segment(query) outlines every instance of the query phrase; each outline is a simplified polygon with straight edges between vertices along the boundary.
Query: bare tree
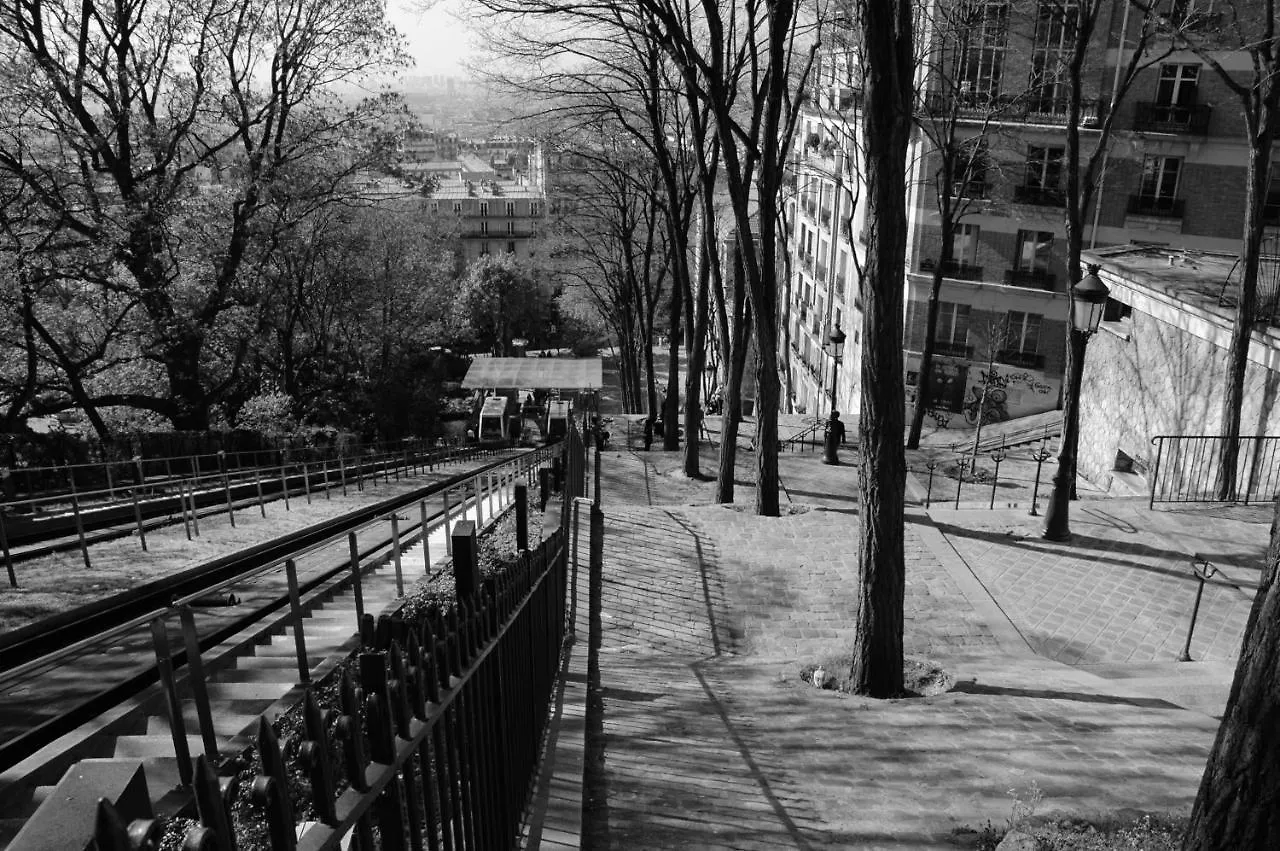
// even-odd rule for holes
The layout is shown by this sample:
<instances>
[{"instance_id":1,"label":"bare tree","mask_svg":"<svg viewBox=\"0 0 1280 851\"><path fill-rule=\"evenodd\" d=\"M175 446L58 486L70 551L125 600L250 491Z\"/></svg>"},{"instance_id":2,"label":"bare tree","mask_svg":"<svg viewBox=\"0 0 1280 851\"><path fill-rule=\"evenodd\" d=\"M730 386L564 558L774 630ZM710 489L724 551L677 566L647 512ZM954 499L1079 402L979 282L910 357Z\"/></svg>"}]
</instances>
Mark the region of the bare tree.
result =
<instances>
[{"instance_id":1,"label":"bare tree","mask_svg":"<svg viewBox=\"0 0 1280 851\"><path fill-rule=\"evenodd\" d=\"M1199 789L1182 847L1188 851L1262 851L1273 847L1280 832L1280 682L1275 673L1280 654L1280 582L1276 582L1280 564L1280 500L1273 514L1270 544L1260 582L1246 626L1241 651L1224 713Z\"/></svg>"},{"instance_id":2,"label":"bare tree","mask_svg":"<svg viewBox=\"0 0 1280 851\"><path fill-rule=\"evenodd\" d=\"M0 44L10 96L0 106L0 174L31 191L45 226L67 242L96 250L98 264L123 270L92 281L134 299L146 329L140 355L154 365L164 392L103 393L95 403L131 405L163 415L179 428L205 429L213 403L235 383L247 349L235 316L257 301L251 267L265 232L284 223L285 199L322 203L333 196L337 182L361 161L362 149L388 115L389 100L373 99L354 106L332 93L335 86L398 62L395 34L383 21L383 6L363 0L271 0L149 3L136 0L87 0L75 9L28 0L18 0L0 8ZM211 358L211 346L226 346L225 357Z\"/></svg>"},{"instance_id":3,"label":"bare tree","mask_svg":"<svg viewBox=\"0 0 1280 851\"><path fill-rule=\"evenodd\" d=\"M860 283L863 302L862 399L859 426L861 457L859 487L859 594L850 682L855 693L887 698L901 693L903 686L903 609L905 574L903 547L905 476L903 437L905 395L902 366L902 306L906 244L906 159L912 128L915 67L913 5L909 0L866 0L853 6L864 66L862 123L865 151L864 244L866 248Z\"/></svg>"},{"instance_id":4,"label":"bare tree","mask_svg":"<svg viewBox=\"0 0 1280 851\"><path fill-rule=\"evenodd\" d=\"M1232 337L1228 347L1226 386L1221 409L1221 447L1216 496L1223 501L1235 499L1242 407L1249 349L1257 314L1259 268L1266 223L1264 212L1271 181L1272 152L1280 118L1280 37L1275 0L1245 3L1228 1L1223 7L1199 14L1191 4L1174 5L1169 16L1163 18L1176 44L1190 49L1211 68L1239 103L1248 150L1243 230L1240 255L1241 269ZM1229 67L1220 60L1223 52L1248 58L1247 69Z\"/></svg>"}]
</instances>

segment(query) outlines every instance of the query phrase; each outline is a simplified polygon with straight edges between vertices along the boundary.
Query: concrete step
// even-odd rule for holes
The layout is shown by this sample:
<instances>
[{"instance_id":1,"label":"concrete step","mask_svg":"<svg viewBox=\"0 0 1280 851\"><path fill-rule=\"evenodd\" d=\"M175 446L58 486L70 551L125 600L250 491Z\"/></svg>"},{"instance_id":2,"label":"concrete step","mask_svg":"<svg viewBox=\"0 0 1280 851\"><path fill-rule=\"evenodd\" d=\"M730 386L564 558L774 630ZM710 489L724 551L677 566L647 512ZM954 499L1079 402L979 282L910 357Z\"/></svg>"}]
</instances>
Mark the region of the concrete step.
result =
<instances>
[{"instance_id":1,"label":"concrete step","mask_svg":"<svg viewBox=\"0 0 1280 851\"><path fill-rule=\"evenodd\" d=\"M115 759L133 758L174 758L174 746L172 737L166 733L165 735L139 735L118 737L115 741ZM200 736L187 734L188 750L193 757L203 753L203 742Z\"/></svg>"}]
</instances>

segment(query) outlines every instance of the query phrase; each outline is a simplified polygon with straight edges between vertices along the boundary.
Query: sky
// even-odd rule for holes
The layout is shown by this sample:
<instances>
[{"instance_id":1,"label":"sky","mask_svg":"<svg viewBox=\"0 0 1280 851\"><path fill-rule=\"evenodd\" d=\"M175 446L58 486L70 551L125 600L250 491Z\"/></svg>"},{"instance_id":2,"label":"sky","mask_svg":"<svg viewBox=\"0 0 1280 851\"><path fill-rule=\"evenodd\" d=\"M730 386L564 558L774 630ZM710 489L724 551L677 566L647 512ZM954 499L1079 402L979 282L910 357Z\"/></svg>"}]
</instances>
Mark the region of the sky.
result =
<instances>
[{"instance_id":1,"label":"sky","mask_svg":"<svg viewBox=\"0 0 1280 851\"><path fill-rule=\"evenodd\" d=\"M416 62L415 68L405 71L407 75L440 73L465 74L463 63L468 57L470 36L464 24L456 18L455 11L466 0L440 0L424 11L422 0L392 0L388 9L390 20L407 39L410 53Z\"/></svg>"}]
</instances>

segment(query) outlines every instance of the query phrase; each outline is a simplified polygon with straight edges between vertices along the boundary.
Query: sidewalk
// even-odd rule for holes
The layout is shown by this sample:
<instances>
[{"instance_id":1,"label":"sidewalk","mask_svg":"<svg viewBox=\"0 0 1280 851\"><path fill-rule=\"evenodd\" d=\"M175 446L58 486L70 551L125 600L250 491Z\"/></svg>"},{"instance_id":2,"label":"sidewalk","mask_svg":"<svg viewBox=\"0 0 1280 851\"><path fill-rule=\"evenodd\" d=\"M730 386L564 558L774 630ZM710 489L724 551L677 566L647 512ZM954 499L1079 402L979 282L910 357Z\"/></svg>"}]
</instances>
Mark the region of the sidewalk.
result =
<instances>
[{"instance_id":1,"label":"sidewalk","mask_svg":"<svg viewBox=\"0 0 1280 851\"><path fill-rule=\"evenodd\" d=\"M1266 546L1266 524L1198 515L1153 515L1142 503L1075 503L1072 544L1041 542L1034 519L1010 512L908 510L905 650L939 662L958 682L952 692L932 698L874 701L811 688L798 678L799 668L848 647L856 598L856 469L821 465L813 456L783 456L780 467L790 515L760 519L746 510L705 504L710 488L673 476L674 454L606 452L602 492L605 526L600 659L601 703L586 710L588 792L580 828L550 813L548 840L529 847L657 848L946 848L966 844L958 828L1004 823L1016 794L1026 800L1034 783L1045 795L1038 814L1187 808L1193 798L1226 692L1249 600L1250 560ZM1176 663L1196 586L1189 578L1188 546L1231 560L1228 584L1207 586L1192 651L1195 663ZM555 786L582 791L582 765L563 752L553 758ZM570 694L583 695L587 636L581 633L571 665ZM740 486L740 505L752 502L751 486ZM579 611L588 607L585 582L580 584Z\"/></svg>"}]
</instances>

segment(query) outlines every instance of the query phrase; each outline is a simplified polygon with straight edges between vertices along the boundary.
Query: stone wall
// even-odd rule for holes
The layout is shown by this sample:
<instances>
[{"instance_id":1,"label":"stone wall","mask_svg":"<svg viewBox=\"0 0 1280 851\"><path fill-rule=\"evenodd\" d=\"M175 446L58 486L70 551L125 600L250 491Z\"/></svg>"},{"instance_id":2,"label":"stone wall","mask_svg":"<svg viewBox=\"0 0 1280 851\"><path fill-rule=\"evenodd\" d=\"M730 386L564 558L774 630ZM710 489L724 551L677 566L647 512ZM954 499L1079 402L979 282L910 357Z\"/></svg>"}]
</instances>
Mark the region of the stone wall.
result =
<instances>
[{"instance_id":1,"label":"stone wall","mask_svg":"<svg viewBox=\"0 0 1280 851\"><path fill-rule=\"evenodd\" d=\"M1088 345L1082 391L1078 472L1102 486L1108 486L1120 452L1134 460L1134 471L1150 475L1155 466L1156 448L1151 439L1157 435L1215 435L1221 432L1221 406L1226 377L1225 323L1187 313L1160 318L1136 309L1124 322L1106 323ZM1246 436L1280 432L1280 372L1266 367L1251 359L1246 375L1241 433ZM1255 353L1266 348L1255 342Z\"/></svg>"}]
</instances>

